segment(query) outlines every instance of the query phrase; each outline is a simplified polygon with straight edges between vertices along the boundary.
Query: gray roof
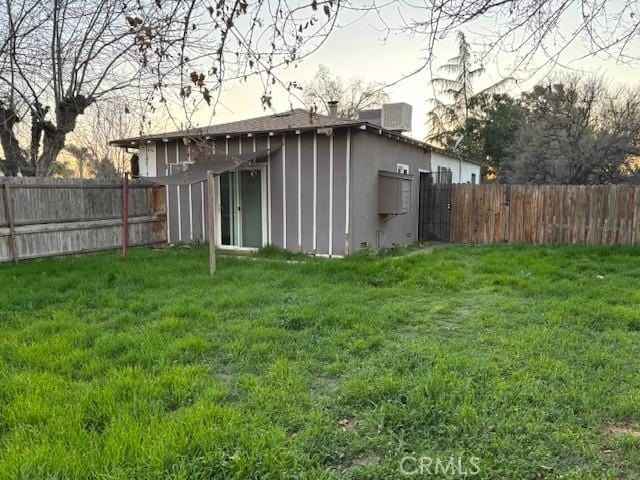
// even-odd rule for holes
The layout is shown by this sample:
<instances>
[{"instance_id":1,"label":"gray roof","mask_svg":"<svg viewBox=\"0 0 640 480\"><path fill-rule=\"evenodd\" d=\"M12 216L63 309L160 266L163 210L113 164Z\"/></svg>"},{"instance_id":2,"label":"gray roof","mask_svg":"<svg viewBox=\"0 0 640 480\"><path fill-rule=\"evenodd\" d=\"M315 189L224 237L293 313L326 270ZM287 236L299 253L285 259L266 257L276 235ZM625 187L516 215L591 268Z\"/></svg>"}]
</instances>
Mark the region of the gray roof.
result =
<instances>
[{"instance_id":1,"label":"gray roof","mask_svg":"<svg viewBox=\"0 0 640 480\"><path fill-rule=\"evenodd\" d=\"M303 109L294 109L286 112L274 114L199 128L169 132L115 140L109 143L123 147L136 146L147 141L180 139L186 137L211 137L245 135L255 135L269 133L310 130L320 128L358 127L364 130L383 134L389 138L411 144L426 150L436 151L450 156L457 157L454 153L422 141L411 138L393 131L387 130L380 126L363 119L350 119L338 118L311 112Z\"/></svg>"},{"instance_id":2,"label":"gray roof","mask_svg":"<svg viewBox=\"0 0 640 480\"><path fill-rule=\"evenodd\" d=\"M145 140L181 138L187 136L214 136L249 134L255 134L296 130L304 130L318 128L353 126L358 126L366 122L358 120L335 118L315 113L302 109L295 109L287 112L269 115L204 127L144 136ZM115 140L111 143L118 145L124 145L139 141L139 137Z\"/></svg>"}]
</instances>

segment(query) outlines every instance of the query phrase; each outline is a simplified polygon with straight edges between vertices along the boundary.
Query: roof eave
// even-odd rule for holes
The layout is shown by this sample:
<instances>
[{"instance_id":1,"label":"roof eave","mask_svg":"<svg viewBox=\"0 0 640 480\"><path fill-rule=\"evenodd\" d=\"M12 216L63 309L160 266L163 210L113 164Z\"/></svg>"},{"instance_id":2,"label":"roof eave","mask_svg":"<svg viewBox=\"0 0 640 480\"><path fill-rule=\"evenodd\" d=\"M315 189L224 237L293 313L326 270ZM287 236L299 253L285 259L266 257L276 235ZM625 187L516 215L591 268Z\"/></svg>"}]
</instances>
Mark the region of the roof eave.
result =
<instances>
[{"instance_id":1,"label":"roof eave","mask_svg":"<svg viewBox=\"0 0 640 480\"><path fill-rule=\"evenodd\" d=\"M139 148L142 143L151 143L155 141L162 141L166 142L174 140L178 140L187 137L203 137L207 139L234 136L251 136L263 134L268 134L272 135L290 132L305 132L319 129L358 128L363 130L410 144L428 151L435 152L455 158L460 159L459 155L446 149L415 139L397 133L386 129L378 125L363 121L354 121L351 123L345 123L322 125L310 125L306 126L264 130L249 130L212 133L203 129L199 131L195 129L191 132L180 132L164 135L152 135L144 137L122 139L111 141L110 144L124 148ZM473 163L482 166L481 164L464 160L469 163Z\"/></svg>"},{"instance_id":2,"label":"roof eave","mask_svg":"<svg viewBox=\"0 0 640 480\"><path fill-rule=\"evenodd\" d=\"M309 131L319 129L358 127L365 122L355 121L351 123L327 124L310 125L299 127L291 127L276 129L251 130L220 132L214 133L195 130L191 132L182 132L172 133L164 135L160 134L134 138L129 138L113 140L108 143L111 145L125 147L134 147L138 146L142 143L151 143L155 141L167 141L178 140L187 137L193 138L198 137L212 138L246 136L252 136L264 134L269 134L274 135L289 132L296 132Z\"/></svg>"}]
</instances>

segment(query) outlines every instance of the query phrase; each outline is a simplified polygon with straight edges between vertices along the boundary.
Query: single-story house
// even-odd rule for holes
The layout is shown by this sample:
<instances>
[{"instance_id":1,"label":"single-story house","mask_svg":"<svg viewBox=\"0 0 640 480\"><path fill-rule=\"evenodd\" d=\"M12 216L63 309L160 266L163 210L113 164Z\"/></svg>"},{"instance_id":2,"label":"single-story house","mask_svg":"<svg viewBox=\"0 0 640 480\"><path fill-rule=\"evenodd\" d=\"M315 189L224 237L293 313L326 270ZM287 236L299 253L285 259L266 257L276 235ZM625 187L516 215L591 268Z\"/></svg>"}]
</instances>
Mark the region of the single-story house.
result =
<instances>
[{"instance_id":1,"label":"single-story house","mask_svg":"<svg viewBox=\"0 0 640 480\"><path fill-rule=\"evenodd\" d=\"M270 244L290 250L325 256L341 256L365 248L378 248L417 242L419 182L423 172L447 172L453 182L480 182L480 165L462 161L447 151L401 134L410 129L411 107L406 104L383 105L378 119L366 112L359 119L346 119L314 113L301 109L198 129L117 140L111 143L134 151L140 177L166 177L167 236L169 243L205 241L207 232L207 187L202 175L192 182L185 183L185 173L198 167L217 170L217 243L221 248L250 249ZM182 176L182 181L171 182L172 175Z\"/></svg>"}]
</instances>

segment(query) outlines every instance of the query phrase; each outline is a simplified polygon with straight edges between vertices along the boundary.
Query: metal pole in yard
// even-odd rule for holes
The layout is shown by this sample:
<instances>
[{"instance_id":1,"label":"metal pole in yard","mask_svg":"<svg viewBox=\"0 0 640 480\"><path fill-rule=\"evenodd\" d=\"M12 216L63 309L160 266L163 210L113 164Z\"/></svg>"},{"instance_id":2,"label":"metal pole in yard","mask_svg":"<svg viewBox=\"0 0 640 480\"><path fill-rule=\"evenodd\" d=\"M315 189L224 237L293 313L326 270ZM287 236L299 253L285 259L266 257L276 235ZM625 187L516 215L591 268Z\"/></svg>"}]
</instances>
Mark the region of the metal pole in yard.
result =
<instances>
[{"instance_id":1,"label":"metal pole in yard","mask_svg":"<svg viewBox=\"0 0 640 480\"><path fill-rule=\"evenodd\" d=\"M208 212L208 226L209 248L209 258L210 276L216 273L216 244L215 231L217 210L216 205L215 179L212 171L208 171L207 174Z\"/></svg>"},{"instance_id":2,"label":"metal pole in yard","mask_svg":"<svg viewBox=\"0 0 640 480\"><path fill-rule=\"evenodd\" d=\"M13 217L12 199L11 195L10 186L8 180L4 184L4 193L5 213L7 221L9 227L10 239L10 244L12 259L15 264L18 260L18 255L16 239L15 232L15 225Z\"/></svg>"},{"instance_id":3,"label":"metal pole in yard","mask_svg":"<svg viewBox=\"0 0 640 480\"><path fill-rule=\"evenodd\" d=\"M129 190L128 173L125 171L123 179L122 192L123 196L122 203L122 256L126 258L128 254L129 232L129 217L128 212L129 208L128 204Z\"/></svg>"}]
</instances>

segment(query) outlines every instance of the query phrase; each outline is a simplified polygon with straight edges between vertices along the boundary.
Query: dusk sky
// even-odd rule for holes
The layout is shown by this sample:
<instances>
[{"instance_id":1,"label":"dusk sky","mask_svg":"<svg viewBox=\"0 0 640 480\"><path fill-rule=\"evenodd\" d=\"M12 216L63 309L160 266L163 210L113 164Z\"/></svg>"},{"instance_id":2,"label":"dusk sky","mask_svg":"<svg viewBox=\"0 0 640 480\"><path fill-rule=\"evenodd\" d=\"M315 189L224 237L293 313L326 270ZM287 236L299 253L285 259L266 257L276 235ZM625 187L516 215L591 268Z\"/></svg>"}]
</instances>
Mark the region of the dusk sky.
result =
<instances>
[{"instance_id":1,"label":"dusk sky","mask_svg":"<svg viewBox=\"0 0 640 480\"><path fill-rule=\"evenodd\" d=\"M357 18L348 12L343 12L340 23L341 27L335 30L319 50L302 61L297 67L280 70L279 77L286 81L291 80L303 82L312 78L320 64L326 65L332 72L344 78L359 77L368 81L393 83L421 65L425 59L424 39L420 37L411 38L407 33L397 33L386 38L380 22L372 15L353 21ZM570 73L603 75L614 85L639 85L638 65L623 64L611 59L589 57L584 59L585 51L582 44L577 44L565 51L558 65L551 69L547 66L541 68L545 61L544 55L539 54L528 68L519 68L515 74L518 81L506 91L514 95L530 87L538 80L545 77ZM260 82L256 77L244 83L226 84L215 117L211 118L211 111L204 107L195 118L199 126L236 120L271 113L264 110L260 102L262 91ZM413 130L410 134L417 138L424 138L426 131L425 119L429 108L428 99L434 95L429 83L431 72L426 69L387 89L393 102L407 102L413 106ZM511 74L515 59L513 55L502 52L487 57L484 63L488 73L477 84L479 89ZM474 51L480 54L489 40L493 21L486 20L469 27L465 32L474 46ZM438 74L437 67L456 54L457 44L454 34L437 44L433 65L433 72ZM282 89L275 89L274 93L273 112L303 106L297 98ZM156 131L176 129L175 121L156 122ZM570 17L563 26L563 33L570 33L573 25ZM563 39L556 39L556 43L549 46L554 49Z\"/></svg>"}]
</instances>

